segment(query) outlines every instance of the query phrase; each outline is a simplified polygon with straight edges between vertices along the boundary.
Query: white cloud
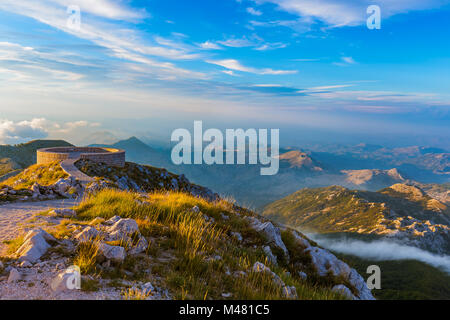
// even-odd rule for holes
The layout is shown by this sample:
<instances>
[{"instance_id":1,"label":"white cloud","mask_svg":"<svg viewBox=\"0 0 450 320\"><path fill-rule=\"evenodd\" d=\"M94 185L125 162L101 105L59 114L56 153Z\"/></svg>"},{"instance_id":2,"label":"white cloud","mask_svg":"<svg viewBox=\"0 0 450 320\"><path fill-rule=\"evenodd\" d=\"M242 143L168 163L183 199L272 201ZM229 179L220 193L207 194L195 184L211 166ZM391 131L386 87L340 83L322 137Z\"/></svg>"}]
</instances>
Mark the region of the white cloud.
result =
<instances>
[{"instance_id":1,"label":"white cloud","mask_svg":"<svg viewBox=\"0 0 450 320\"><path fill-rule=\"evenodd\" d=\"M357 62L351 57L341 57L341 61L340 62L336 62L333 64L340 66L347 66L357 64Z\"/></svg>"},{"instance_id":2,"label":"white cloud","mask_svg":"<svg viewBox=\"0 0 450 320\"><path fill-rule=\"evenodd\" d=\"M3 119L0 119L0 143L5 144L14 144L26 142L32 140L50 138L61 139L75 137L88 134L90 130L94 130L102 125L97 122L91 122L83 120L68 122L57 122L48 120L44 118L35 118L31 120L15 121Z\"/></svg>"},{"instance_id":3,"label":"white cloud","mask_svg":"<svg viewBox=\"0 0 450 320\"><path fill-rule=\"evenodd\" d=\"M199 47L203 49L207 49L218 50L222 49L222 47L213 42L210 41L206 41L206 42L199 44Z\"/></svg>"},{"instance_id":4,"label":"white cloud","mask_svg":"<svg viewBox=\"0 0 450 320\"><path fill-rule=\"evenodd\" d=\"M0 120L0 142L4 144L12 144L19 143L34 139L38 139L47 137L48 133L45 127L46 120L42 118L36 118L29 121L24 121L16 122L8 120Z\"/></svg>"},{"instance_id":5,"label":"white cloud","mask_svg":"<svg viewBox=\"0 0 450 320\"><path fill-rule=\"evenodd\" d=\"M246 10L249 14L257 16L261 16L263 13L259 10L257 10L251 7L248 7Z\"/></svg>"},{"instance_id":6,"label":"white cloud","mask_svg":"<svg viewBox=\"0 0 450 320\"><path fill-rule=\"evenodd\" d=\"M239 61L232 59L226 59L224 60L208 60L205 62L212 64L218 65L225 68L229 70L244 72L263 75L281 75L294 74L298 72L295 70L274 70L270 68L259 69L243 66Z\"/></svg>"},{"instance_id":7,"label":"white cloud","mask_svg":"<svg viewBox=\"0 0 450 320\"><path fill-rule=\"evenodd\" d=\"M251 41L247 39L243 38L244 39L230 39L222 41L216 41L220 44L224 46L238 48L246 47L250 47L254 45L255 44Z\"/></svg>"}]
</instances>

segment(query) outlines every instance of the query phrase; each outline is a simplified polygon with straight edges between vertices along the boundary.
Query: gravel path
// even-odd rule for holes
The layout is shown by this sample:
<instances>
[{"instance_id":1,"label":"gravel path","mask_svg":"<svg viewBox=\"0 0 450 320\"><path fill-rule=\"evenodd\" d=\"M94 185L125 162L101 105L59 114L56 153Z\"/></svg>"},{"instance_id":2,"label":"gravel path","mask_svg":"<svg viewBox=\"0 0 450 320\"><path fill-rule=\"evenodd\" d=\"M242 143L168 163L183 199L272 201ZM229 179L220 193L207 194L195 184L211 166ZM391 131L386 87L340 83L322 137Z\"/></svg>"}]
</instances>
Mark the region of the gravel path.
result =
<instances>
[{"instance_id":1,"label":"gravel path","mask_svg":"<svg viewBox=\"0 0 450 320\"><path fill-rule=\"evenodd\" d=\"M78 200L68 199L62 200L55 200L36 202L32 202L12 203L4 205L0 205L0 254L4 248L4 244L2 242L5 240L10 240L15 238L20 234L22 225L29 218L36 214L50 209L69 208L75 206Z\"/></svg>"}]
</instances>

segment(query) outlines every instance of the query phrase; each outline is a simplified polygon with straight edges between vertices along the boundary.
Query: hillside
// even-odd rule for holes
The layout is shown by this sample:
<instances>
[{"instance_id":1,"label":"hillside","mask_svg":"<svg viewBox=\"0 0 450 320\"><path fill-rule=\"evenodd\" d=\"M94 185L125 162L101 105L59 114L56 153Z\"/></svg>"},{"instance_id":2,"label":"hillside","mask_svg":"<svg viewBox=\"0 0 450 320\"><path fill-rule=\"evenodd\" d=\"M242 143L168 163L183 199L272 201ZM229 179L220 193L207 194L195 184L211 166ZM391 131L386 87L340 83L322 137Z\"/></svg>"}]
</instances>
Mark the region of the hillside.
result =
<instances>
[{"instance_id":1,"label":"hillside","mask_svg":"<svg viewBox=\"0 0 450 320\"><path fill-rule=\"evenodd\" d=\"M267 206L262 215L287 225L312 232L327 233L344 233L350 236L365 236L378 238L387 236L393 239L398 239L427 250L438 253L450 253L450 212L446 205L430 197L417 187L401 184L397 184L376 192L352 190L337 186L312 189L303 189L292 194Z\"/></svg>"},{"instance_id":2,"label":"hillside","mask_svg":"<svg viewBox=\"0 0 450 320\"><path fill-rule=\"evenodd\" d=\"M403 183L407 181L399 172L396 168L388 170L369 169L359 170L344 170L340 171L345 175L346 186L366 190L378 190L396 183Z\"/></svg>"},{"instance_id":3,"label":"hillside","mask_svg":"<svg viewBox=\"0 0 450 320\"><path fill-rule=\"evenodd\" d=\"M7 174L9 172L20 169L23 169L35 163L36 163L36 150L42 148L54 147L67 146L72 146L71 144L65 141L61 140L35 140L23 144L13 145L0 145L0 176Z\"/></svg>"},{"instance_id":4,"label":"hillside","mask_svg":"<svg viewBox=\"0 0 450 320\"><path fill-rule=\"evenodd\" d=\"M43 295L57 299L72 297L82 298L107 297L111 299L290 299L373 299L362 277L353 269L297 231L281 227L244 208L222 199L206 188L192 184L184 177L157 168L130 163L123 168L116 168L87 161L79 161L76 166L97 179L83 189L83 201L72 210L50 210L32 218L30 225L23 221L23 227L32 229L29 233L7 241L9 248L8 258L0 258L0 296L7 297L24 294L35 299ZM82 273L82 292L67 291L59 287L66 268L71 265L79 266ZM51 283L54 291L44 284Z\"/></svg>"}]
</instances>

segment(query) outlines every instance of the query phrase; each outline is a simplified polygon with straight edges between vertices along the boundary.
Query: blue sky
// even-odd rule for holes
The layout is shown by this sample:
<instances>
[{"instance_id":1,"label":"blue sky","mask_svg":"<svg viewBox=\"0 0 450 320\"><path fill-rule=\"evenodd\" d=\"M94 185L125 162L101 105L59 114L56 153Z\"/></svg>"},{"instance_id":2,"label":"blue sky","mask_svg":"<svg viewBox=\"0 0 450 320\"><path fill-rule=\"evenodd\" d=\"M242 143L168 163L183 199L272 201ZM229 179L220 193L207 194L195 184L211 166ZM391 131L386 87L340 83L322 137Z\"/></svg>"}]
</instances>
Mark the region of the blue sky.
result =
<instances>
[{"instance_id":1,"label":"blue sky","mask_svg":"<svg viewBox=\"0 0 450 320\"><path fill-rule=\"evenodd\" d=\"M339 0L207 0L185 1L163 0L129 1L99 0L61 0L23 1L1 0L0 8L0 143L9 143L37 137L62 137L77 140L81 134L107 130L122 138L130 134L168 138L171 128L192 126L193 120L203 120L207 126L223 128L246 127L280 128L286 143L294 144L298 141L353 142L365 141L383 144L429 144L449 147L450 99L450 46L449 35L450 0L391 0L369 1ZM380 5L382 18L380 30L368 30L366 8L373 4ZM80 30L67 25L69 5L78 5L81 10Z\"/></svg>"}]
</instances>

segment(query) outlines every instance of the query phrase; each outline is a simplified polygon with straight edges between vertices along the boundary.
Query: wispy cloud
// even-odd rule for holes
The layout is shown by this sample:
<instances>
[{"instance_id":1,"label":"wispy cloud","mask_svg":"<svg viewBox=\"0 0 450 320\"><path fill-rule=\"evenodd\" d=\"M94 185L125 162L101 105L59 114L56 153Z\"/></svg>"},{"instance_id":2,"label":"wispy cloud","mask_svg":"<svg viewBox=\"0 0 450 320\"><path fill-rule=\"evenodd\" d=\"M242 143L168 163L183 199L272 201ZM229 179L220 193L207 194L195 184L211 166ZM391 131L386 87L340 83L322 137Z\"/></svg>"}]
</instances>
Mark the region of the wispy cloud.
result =
<instances>
[{"instance_id":1,"label":"wispy cloud","mask_svg":"<svg viewBox=\"0 0 450 320\"><path fill-rule=\"evenodd\" d=\"M298 72L297 70L276 70L269 68L258 69L258 68L247 67L243 65L238 61L233 59L227 59L223 60L207 60L206 63L214 64L225 68L230 70L243 72L264 75L283 75L294 74Z\"/></svg>"},{"instance_id":2,"label":"wispy cloud","mask_svg":"<svg viewBox=\"0 0 450 320\"><path fill-rule=\"evenodd\" d=\"M300 1L296 0L257 0L256 3L273 3L280 9L303 18L311 18L315 20L323 22L332 27L349 26L354 26L363 24L367 20L367 15L366 11L368 6L374 4L374 1L364 0L360 1L346 0L304 0ZM449 2L446 0L411 0L407 1L389 0L379 1L384 19L400 13L404 13L409 11L420 10L439 7ZM304 23L304 20L297 22Z\"/></svg>"},{"instance_id":3,"label":"wispy cloud","mask_svg":"<svg viewBox=\"0 0 450 320\"><path fill-rule=\"evenodd\" d=\"M66 5L69 1L51 0L37 2L28 0L19 1L5 0L0 3L0 9L29 17L81 39L90 41L101 47L106 48L109 55L125 60L140 64L148 65L153 71L157 70L162 76L161 78L180 77L196 77L205 78L206 76L199 72L194 72L178 67L172 63L155 60L155 57L173 60L187 60L201 58L197 54L190 52L190 48L183 46L176 42L159 37L154 38L154 44L150 44L146 41L142 41L140 35L134 31L108 21L98 21L94 18L89 16L83 16L81 27L78 31L67 26L67 18ZM86 11L111 19L135 19L144 16L142 10L130 9L117 5L110 1L102 0L100 5L95 4ZM92 2L80 1L80 5L86 5Z\"/></svg>"}]
</instances>

